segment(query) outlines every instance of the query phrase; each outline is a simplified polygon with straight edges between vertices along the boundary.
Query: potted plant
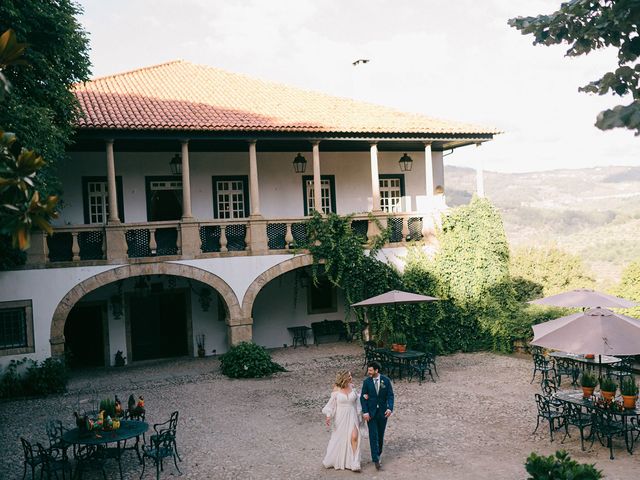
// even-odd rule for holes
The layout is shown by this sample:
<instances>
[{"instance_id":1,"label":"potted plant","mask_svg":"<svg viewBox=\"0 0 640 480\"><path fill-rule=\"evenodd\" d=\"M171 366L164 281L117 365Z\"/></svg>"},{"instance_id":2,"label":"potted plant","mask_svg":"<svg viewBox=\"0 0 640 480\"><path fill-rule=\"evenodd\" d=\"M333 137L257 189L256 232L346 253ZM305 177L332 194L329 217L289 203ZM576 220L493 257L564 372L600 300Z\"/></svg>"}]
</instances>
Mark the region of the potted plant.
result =
<instances>
[{"instance_id":1,"label":"potted plant","mask_svg":"<svg viewBox=\"0 0 640 480\"><path fill-rule=\"evenodd\" d=\"M608 402L612 401L614 397L616 392L617 386L616 382L610 377L604 377L599 380L601 392L604 399Z\"/></svg>"},{"instance_id":2,"label":"potted plant","mask_svg":"<svg viewBox=\"0 0 640 480\"><path fill-rule=\"evenodd\" d=\"M588 398L592 396L595 388L598 383L596 377L588 372L585 372L581 375L580 382L583 392L583 397Z\"/></svg>"},{"instance_id":3,"label":"potted plant","mask_svg":"<svg viewBox=\"0 0 640 480\"><path fill-rule=\"evenodd\" d=\"M621 394L623 398L623 402L624 408L629 409L634 409L636 406L636 402L638 395L638 387L634 378L635 377L631 376L623 379L620 385Z\"/></svg>"},{"instance_id":4,"label":"potted plant","mask_svg":"<svg viewBox=\"0 0 640 480\"><path fill-rule=\"evenodd\" d=\"M405 352L406 350L407 339L405 334L401 332L396 332L393 336L392 346L392 350L398 352Z\"/></svg>"}]
</instances>

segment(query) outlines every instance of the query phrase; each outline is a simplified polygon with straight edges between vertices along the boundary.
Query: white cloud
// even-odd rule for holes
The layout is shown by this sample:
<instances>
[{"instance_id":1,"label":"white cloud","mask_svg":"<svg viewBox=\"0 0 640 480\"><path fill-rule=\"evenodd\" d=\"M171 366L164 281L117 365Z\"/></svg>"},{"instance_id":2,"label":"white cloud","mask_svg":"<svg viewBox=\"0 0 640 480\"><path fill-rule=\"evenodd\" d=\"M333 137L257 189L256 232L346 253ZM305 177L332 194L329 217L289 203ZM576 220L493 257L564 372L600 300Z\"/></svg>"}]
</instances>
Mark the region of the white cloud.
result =
<instances>
[{"instance_id":1,"label":"white cloud","mask_svg":"<svg viewBox=\"0 0 640 480\"><path fill-rule=\"evenodd\" d=\"M350 96L432 116L491 125L507 131L481 148L462 148L447 158L448 163L470 165L482 158L486 169L521 171L617 164L638 164L639 140L627 131L600 132L593 125L598 111L616 104L619 99L588 96L576 90L616 65L613 52L598 52L583 58L564 58L565 47L532 47L532 39L507 26L508 18L552 12L559 4L554 0L400 0L392 2L381 0L328 0L321 2L286 0L247 0L234 2L200 0L166 1L85 0L81 2L86 12L81 20L90 34L95 75L115 73L178 58L342 96ZM371 58L371 63L354 67L350 63L357 58Z\"/></svg>"}]
</instances>

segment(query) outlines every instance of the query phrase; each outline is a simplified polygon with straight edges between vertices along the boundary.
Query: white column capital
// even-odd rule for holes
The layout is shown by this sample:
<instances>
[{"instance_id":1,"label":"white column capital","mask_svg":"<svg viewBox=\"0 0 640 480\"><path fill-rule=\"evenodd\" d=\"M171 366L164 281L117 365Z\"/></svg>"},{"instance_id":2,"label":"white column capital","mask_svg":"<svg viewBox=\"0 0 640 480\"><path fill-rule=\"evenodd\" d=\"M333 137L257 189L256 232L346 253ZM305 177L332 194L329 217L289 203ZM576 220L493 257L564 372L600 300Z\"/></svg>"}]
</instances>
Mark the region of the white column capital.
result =
<instances>
[{"instance_id":1,"label":"white column capital","mask_svg":"<svg viewBox=\"0 0 640 480\"><path fill-rule=\"evenodd\" d=\"M312 145L312 146L316 147L319 146L319 145L321 141L319 140L309 140Z\"/></svg>"},{"instance_id":2,"label":"white column capital","mask_svg":"<svg viewBox=\"0 0 640 480\"><path fill-rule=\"evenodd\" d=\"M257 143L257 139L249 139L248 141L247 139L247 143L251 145L256 145Z\"/></svg>"},{"instance_id":3,"label":"white column capital","mask_svg":"<svg viewBox=\"0 0 640 480\"><path fill-rule=\"evenodd\" d=\"M181 144L182 145L188 145L190 140L188 139L182 139L180 140Z\"/></svg>"}]
</instances>

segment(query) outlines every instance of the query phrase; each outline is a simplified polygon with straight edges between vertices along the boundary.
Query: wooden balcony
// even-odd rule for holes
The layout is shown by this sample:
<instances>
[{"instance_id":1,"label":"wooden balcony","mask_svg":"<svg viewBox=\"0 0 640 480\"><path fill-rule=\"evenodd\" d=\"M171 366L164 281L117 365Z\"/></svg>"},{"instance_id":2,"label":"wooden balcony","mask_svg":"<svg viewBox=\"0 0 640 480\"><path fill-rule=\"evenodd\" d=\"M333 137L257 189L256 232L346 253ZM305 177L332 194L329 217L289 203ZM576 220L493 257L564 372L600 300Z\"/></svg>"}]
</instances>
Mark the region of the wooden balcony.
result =
<instances>
[{"instance_id":1,"label":"wooden balcony","mask_svg":"<svg viewBox=\"0 0 640 480\"><path fill-rule=\"evenodd\" d=\"M51 236L38 232L34 233L28 255L27 266L67 266L146 262L151 261L285 253L297 249L303 250L307 242L307 218L279 218L275 219L250 219L178 221L131 223L112 225L90 225L68 226L56 228ZM432 216L416 213L395 213L379 215L373 218L384 225L391 224L391 235L389 246L402 246L409 242L431 237L434 233ZM377 224L368 214L358 214L353 216L351 225L353 230L362 237L363 244L379 232Z\"/></svg>"}]
</instances>

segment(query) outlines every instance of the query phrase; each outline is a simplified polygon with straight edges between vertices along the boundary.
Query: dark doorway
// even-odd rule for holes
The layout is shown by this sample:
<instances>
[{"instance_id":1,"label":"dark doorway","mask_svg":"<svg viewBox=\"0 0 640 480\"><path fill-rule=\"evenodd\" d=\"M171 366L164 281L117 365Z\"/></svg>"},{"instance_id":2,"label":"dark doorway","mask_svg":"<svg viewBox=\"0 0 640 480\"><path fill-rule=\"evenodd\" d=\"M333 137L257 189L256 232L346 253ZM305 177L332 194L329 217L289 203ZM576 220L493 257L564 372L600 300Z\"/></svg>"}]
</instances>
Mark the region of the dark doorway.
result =
<instances>
[{"instance_id":1,"label":"dark doorway","mask_svg":"<svg viewBox=\"0 0 640 480\"><path fill-rule=\"evenodd\" d=\"M146 296L130 297L130 310L131 355L133 361L182 356L188 354L186 301L184 292L166 291L158 293L152 293Z\"/></svg>"},{"instance_id":2,"label":"dark doorway","mask_svg":"<svg viewBox=\"0 0 640 480\"><path fill-rule=\"evenodd\" d=\"M106 314L106 303L98 303L84 304L80 303L75 305L69 314L65 323L64 333L65 337L65 353L67 357L69 366L73 368L82 367L105 367L105 333L104 323Z\"/></svg>"}]
</instances>

